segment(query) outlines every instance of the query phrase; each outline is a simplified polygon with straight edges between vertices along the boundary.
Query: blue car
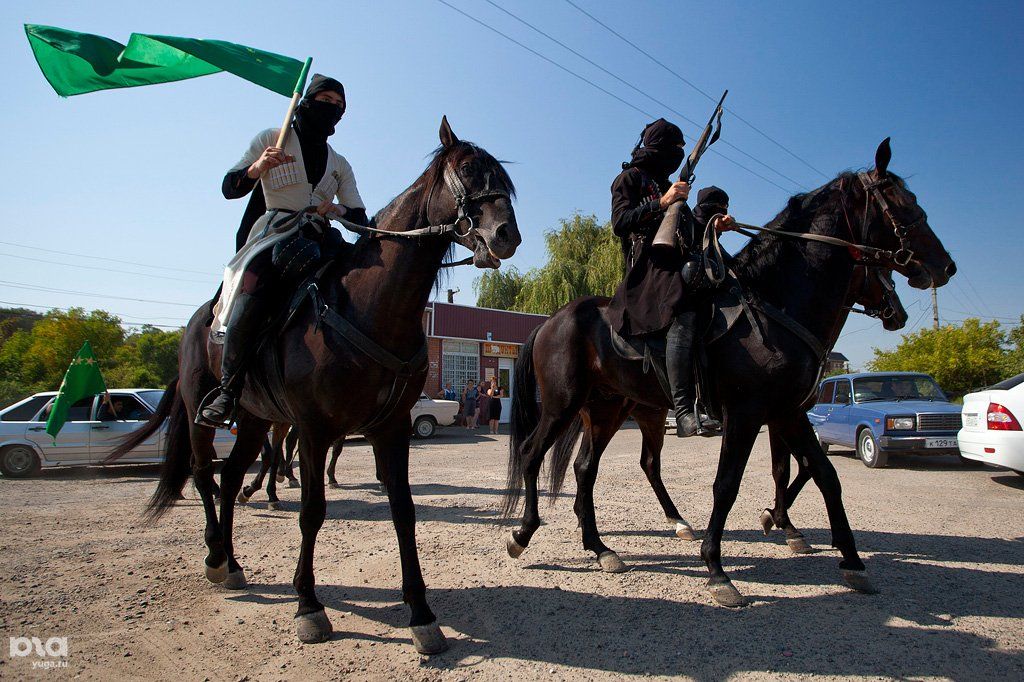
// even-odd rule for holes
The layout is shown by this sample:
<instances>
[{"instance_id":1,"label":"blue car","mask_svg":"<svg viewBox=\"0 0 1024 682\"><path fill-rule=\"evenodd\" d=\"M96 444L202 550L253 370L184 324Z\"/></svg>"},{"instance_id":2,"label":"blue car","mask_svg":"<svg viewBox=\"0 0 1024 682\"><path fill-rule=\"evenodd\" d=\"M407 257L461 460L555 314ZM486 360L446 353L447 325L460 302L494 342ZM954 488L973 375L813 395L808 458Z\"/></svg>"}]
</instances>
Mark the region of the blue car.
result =
<instances>
[{"instance_id":1,"label":"blue car","mask_svg":"<svg viewBox=\"0 0 1024 682\"><path fill-rule=\"evenodd\" d=\"M909 372L847 374L830 377L821 383L816 403L807 415L825 452L831 444L854 448L862 463L871 468L885 467L890 453L959 455L957 434L961 427L961 407L950 402L931 376L926 374Z\"/></svg>"}]
</instances>

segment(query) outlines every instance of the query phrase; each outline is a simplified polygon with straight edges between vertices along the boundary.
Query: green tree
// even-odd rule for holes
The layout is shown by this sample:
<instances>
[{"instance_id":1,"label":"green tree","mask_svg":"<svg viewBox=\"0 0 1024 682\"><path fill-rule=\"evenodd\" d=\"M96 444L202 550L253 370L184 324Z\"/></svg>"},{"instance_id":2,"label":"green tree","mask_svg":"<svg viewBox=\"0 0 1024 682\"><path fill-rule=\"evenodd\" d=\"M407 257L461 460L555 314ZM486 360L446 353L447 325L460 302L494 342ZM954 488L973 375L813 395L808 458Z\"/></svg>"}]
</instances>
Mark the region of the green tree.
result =
<instances>
[{"instance_id":1,"label":"green tree","mask_svg":"<svg viewBox=\"0 0 1024 682\"><path fill-rule=\"evenodd\" d=\"M1009 346L1006 356L1005 368L1007 376L1014 376L1024 372L1024 314L1022 314L1016 326L1007 333L1007 342Z\"/></svg>"},{"instance_id":2,"label":"green tree","mask_svg":"<svg viewBox=\"0 0 1024 682\"><path fill-rule=\"evenodd\" d=\"M144 326L140 331L127 337L124 343L115 351L114 366L106 376L109 386L126 387L164 387L178 372L178 350L183 330L166 332L151 326Z\"/></svg>"},{"instance_id":3,"label":"green tree","mask_svg":"<svg viewBox=\"0 0 1024 682\"><path fill-rule=\"evenodd\" d=\"M969 318L959 325L948 325L935 329L923 329L903 336L899 345L893 350L873 349L874 357L868 364L869 369L876 371L914 371L929 373L948 394L958 397L974 389L994 383L1005 377L1006 369L1006 335L998 322L981 323L978 319Z\"/></svg>"},{"instance_id":4,"label":"green tree","mask_svg":"<svg viewBox=\"0 0 1024 682\"><path fill-rule=\"evenodd\" d=\"M477 298L477 306L482 307L506 310L517 310L516 305L525 281L525 277L514 265L506 269L497 269L486 272L475 280L473 285Z\"/></svg>"},{"instance_id":5,"label":"green tree","mask_svg":"<svg viewBox=\"0 0 1024 682\"><path fill-rule=\"evenodd\" d=\"M24 308L0 308L0 345L7 341L16 331L30 331L35 322L44 317L41 313Z\"/></svg>"}]
</instances>

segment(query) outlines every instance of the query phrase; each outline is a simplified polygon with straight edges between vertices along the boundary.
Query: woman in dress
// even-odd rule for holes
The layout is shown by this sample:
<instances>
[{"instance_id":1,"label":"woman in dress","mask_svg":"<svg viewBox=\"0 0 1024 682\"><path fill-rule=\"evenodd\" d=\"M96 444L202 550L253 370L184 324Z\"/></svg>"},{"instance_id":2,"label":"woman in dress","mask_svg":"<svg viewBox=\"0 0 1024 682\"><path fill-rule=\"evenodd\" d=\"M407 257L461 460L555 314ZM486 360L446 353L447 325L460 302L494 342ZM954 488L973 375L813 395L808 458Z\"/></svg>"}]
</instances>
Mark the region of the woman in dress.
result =
<instances>
[{"instance_id":1,"label":"woman in dress","mask_svg":"<svg viewBox=\"0 0 1024 682\"><path fill-rule=\"evenodd\" d=\"M491 434L498 434L498 426L502 410L501 398L505 397L503 388L499 386L496 378L492 378L487 393L490 397L488 405L488 415Z\"/></svg>"},{"instance_id":2,"label":"woman in dress","mask_svg":"<svg viewBox=\"0 0 1024 682\"><path fill-rule=\"evenodd\" d=\"M478 414L477 407L479 392L476 386L472 380L468 380L463 394L464 410L464 414L466 421L466 429L475 429L477 425Z\"/></svg>"}]
</instances>

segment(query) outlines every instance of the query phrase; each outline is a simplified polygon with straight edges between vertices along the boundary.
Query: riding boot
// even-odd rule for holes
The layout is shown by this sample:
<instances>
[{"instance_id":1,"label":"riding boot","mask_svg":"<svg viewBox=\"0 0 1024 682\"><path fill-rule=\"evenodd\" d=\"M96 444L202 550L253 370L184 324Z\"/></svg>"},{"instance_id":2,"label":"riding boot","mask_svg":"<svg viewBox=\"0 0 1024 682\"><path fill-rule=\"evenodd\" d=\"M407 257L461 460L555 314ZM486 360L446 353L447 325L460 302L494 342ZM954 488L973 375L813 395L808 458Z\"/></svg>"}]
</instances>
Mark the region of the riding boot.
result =
<instances>
[{"instance_id":1,"label":"riding boot","mask_svg":"<svg viewBox=\"0 0 1024 682\"><path fill-rule=\"evenodd\" d=\"M219 394L201 411L202 422L222 428L229 427L233 418L238 397L244 384L244 371L249 349L254 342L265 320L263 300L256 296L244 293L238 295L233 303L224 341L222 360L222 374Z\"/></svg>"},{"instance_id":2,"label":"riding boot","mask_svg":"<svg viewBox=\"0 0 1024 682\"><path fill-rule=\"evenodd\" d=\"M695 397L695 389L692 363L696 321L696 313L692 311L684 311L674 318L666 336L666 367L673 405L677 432L677 437L688 437L696 434L698 429L698 421L694 411Z\"/></svg>"}]
</instances>

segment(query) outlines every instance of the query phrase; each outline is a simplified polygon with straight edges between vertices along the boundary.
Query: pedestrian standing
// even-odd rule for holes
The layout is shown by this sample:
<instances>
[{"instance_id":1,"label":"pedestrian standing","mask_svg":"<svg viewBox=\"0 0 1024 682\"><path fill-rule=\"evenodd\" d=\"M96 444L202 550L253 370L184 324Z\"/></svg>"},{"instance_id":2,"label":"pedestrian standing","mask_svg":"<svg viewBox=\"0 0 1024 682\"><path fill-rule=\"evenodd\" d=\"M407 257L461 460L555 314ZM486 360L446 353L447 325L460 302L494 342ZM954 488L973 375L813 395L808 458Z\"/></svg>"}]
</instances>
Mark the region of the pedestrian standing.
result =
<instances>
[{"instance_id":1,"label":"pedestrian standing","mask_svg":"<svg viewBox=\"0 0 1024 682\"><path fill-rule=\"evenodd\" d=\"M494 434L498 434L498 428L502 407L501 398L505 397L504 387L499 386L496 378L492 378L490 386L487 392L490 397L488 405L488 415L490 427L490 433Z\"/></svg>"},{"instance_id":2,"label":"pedestrian standing","mask_svg":"<svg viewBox=\"0 0 1024 682\"><path fill-rule=\"evenodd\" d=\"M466 387L463 393L464 413L467 429L475 429L477 425L478 412L477 407L479 396L479 391L471 378L467 383Z\"/></svg>"}]
</instances>

